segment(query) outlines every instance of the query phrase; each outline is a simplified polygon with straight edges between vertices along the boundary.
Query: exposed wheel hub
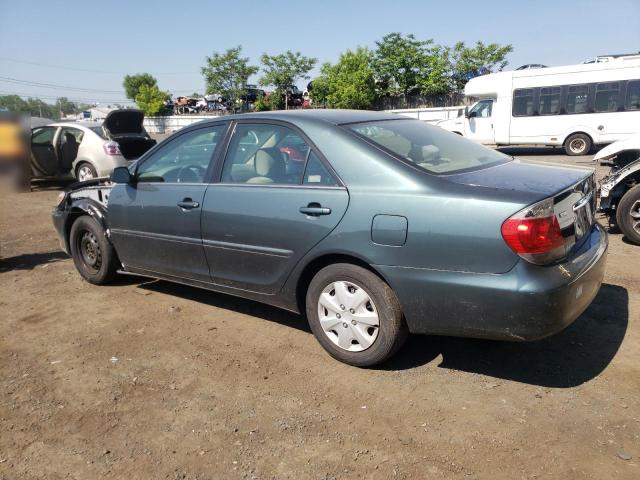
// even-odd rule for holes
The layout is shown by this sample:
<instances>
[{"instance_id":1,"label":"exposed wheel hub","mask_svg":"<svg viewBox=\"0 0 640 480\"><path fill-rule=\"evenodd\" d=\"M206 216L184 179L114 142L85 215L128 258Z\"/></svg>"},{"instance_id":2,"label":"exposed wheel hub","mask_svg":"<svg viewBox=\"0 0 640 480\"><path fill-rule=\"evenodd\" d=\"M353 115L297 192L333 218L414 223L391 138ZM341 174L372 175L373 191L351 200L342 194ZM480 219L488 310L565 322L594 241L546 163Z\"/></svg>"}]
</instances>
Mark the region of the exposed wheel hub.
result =
<instances>
[{"instance_id":1,"label":"exposed wheel hub","mask_svg":"<svg viewBox=\"0 0 640 480\"><path fill-rule=\"evenodd\" d=\"M336 345L344 350L356 352L365 350L373 344L377 337L379 330L379 318L377 310L369 294L361 287L353 283L345 281L336 281L325 287L320 296L318 303L318 316L323 330L329 339Z\"/></svg>"},{"instance_id":2,"label":"exposed wheel hub","mask_svg":"<svg viewBox=\"0 0 640 480\"><path fill-rule=\"evenodd\" d=\"M80 236L79 249L83 262L89 267L95 270L99 270L102 261L100 248L97 239L93 233L88 231L86 231Z\"/></svg>"}]
</instances>

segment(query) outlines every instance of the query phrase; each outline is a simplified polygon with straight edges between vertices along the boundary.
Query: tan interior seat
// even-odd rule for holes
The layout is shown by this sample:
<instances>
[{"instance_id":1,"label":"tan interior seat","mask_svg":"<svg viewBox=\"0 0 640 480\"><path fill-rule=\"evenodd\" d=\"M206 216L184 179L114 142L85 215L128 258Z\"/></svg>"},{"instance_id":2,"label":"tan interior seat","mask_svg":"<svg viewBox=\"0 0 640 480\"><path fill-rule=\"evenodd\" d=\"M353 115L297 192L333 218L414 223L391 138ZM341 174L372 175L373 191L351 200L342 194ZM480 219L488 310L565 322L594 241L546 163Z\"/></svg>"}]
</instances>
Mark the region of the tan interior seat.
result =
<instances>
[{"instance_id":1,"label":"tan interior seat","mask_svg":"<svg viewBox=\"0 0 640 480\"><path fill-rule=\"evenodd\" d=\"M285 181L286 173L286 166L283 154L276 148L263 148L258 150L255 155L255 166L256 176L248 179L246 183L259 184L281 183Z\"/></svg>"}]
</instances>

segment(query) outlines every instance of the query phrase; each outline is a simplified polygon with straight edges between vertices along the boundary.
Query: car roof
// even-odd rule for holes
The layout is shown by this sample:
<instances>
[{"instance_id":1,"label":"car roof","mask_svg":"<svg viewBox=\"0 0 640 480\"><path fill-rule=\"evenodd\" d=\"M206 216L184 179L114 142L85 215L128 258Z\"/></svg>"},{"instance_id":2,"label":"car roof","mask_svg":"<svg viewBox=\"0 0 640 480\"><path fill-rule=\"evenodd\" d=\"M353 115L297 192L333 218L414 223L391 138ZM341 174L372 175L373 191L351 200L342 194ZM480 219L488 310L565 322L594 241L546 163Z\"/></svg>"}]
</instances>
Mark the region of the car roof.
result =
<instances>
[{"instance_id":1,"label":"car roof","mask_svg":"<svg viewBox=\"0 0 640 480\"><path fill-rule=\"evenodd\" d=\"M44 126L61 127L67 127L82 128L89 129L93 127L99 127L103 124L99 122L53 122Z\"/></svg>"},{"instance_id":2,"label":"car roof","mask_svg":"<svg viewBox=\"0 0 640 480\"><path fill-rule=\"evenodd\" d=\"M298 120L308 121L310 120L338 125L373 121L388 120L408 119L408 117L404 117L394 114L383 112L360 110L320 109L298 109L294 110L287 110L240 114L224 117L224 119L239 120L255 119L266 120L277 120L288 121L294 123Z\"/></svg>"}]
</instances>

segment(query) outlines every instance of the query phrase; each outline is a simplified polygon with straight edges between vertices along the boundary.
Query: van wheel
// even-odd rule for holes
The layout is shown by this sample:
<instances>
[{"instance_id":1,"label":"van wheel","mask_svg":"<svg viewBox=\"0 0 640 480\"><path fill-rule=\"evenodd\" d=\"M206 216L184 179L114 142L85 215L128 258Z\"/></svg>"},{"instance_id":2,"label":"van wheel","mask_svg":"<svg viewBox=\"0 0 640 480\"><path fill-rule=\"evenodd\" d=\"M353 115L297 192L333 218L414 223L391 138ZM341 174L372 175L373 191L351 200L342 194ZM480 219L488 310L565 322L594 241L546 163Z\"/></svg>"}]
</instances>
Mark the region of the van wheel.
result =
<instances>
[{"instance_id":1,"label":"van wheel","mask_svg":"<svg viewBox=\"0 0 640 480\"><path fill-rule=\"evenodd\" d=\"M592 145L591 138L585 134L577 133L569 136L566 140L564 144L564 148L567 155L572 156L587 155L591 149Z\"/></svg>"},{"instance_id":2,"label":"van wheel","mask_svg":"<svg viewBox=\"0 0 640 480\"><path fill-rule=\"evenodd\" d=\"M631 242L640 245L640 185L637 185L626 192L618 204L616 210L616 220L618 226L626 238Z\"/></svg>"},{"instance_id":3,"label":"van wheel","mask_svg":"<svg viewBox=\"0 0 640 480\"><path fill-rule=\"evenodd\" d=\"M94 219L86 215L82 215L73 223L70 234L70 249L75 266L83 278L93 284L107 284L115 278L118 266L118 262L115 251L109 242L101 225Z\"/></svg>"},{"instance_id":4,"label":"van wheel","mask_svg":"<svg viewBox=\"0 0 640 480\"><path fill-rule=\"evenodd\" d=\"M77 166L76 171L76 179L79 181L84 181L92 179L98 176L95 168L90 163L86 162L82 162Z\"/></svg>"},{"instance_id":5,"label":"van wheel","mask_svg":"<svg viewBox=\"0 0 640 480\"><path fill-rule=\"evenodd\" d=\"M318 341L331 356L342 362L359 367L368 367L379 363L391 357L404 344L408 331L402 315L400 304L393 290L375 274L364 268L350 264L334 264L321 269L310 282L306 297L306 312L310 327Z\"/></svg>"}]
</instances>

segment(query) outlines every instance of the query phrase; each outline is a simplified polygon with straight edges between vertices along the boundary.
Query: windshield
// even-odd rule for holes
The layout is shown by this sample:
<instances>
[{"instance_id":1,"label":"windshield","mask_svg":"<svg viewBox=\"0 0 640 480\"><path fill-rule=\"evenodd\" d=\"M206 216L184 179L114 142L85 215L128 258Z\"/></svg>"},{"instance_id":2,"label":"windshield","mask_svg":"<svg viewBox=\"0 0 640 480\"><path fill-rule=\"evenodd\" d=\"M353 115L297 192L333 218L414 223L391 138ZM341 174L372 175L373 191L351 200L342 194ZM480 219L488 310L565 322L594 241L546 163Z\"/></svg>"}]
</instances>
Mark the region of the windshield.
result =
<instances>
[{"instance_id":1,"label":"windshield","mask_svg":"<svg viewBox=\"0 0 640 480\"><path fill-rule=\"evenodd\" d=\"M465 139L458 135L418 120L397 120L377 121L347 125L349 129L400 158L410 162L431 173L438 174L450 174L489 166L510 161L510 157Z\"/></svg>"}]
</instances>

